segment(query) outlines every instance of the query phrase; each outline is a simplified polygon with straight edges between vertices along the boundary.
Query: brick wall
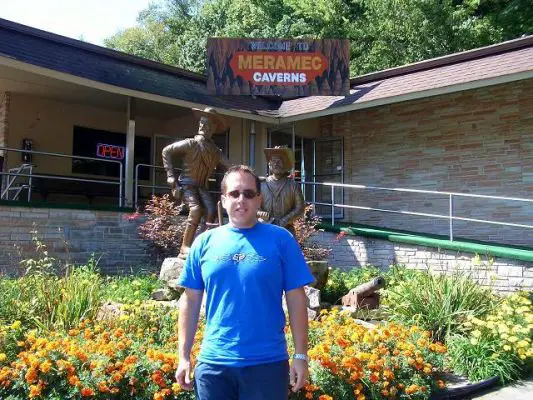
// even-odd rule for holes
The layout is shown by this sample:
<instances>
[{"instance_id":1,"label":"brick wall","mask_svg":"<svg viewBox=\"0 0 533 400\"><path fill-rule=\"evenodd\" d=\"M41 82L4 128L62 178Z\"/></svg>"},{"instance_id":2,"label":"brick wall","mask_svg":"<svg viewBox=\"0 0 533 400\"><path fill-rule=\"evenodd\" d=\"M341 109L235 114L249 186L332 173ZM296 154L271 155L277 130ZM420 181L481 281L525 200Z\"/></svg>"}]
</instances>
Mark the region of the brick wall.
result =
<instances>
[{"instance_id":1,"label":"brick wall","mask_svg":"<svg viewBox=\"0 0 533 400\"><path fill-rule=\"evenodd\" d=\"M343 136L345 156L345 183L469 193L475 194L533 198L533 80L518 82L368 109L322 118L319 123L322 136ZM346 190L345 203L354 205L437 214L448 214L448 196L442 196ZM510 201L483 200L468 198L454 200L454 214L462 217L533 225L533 204L523 205ZM439 234L448 234L448 221L366 211L346 211L346 219L372 225ZM533 229L507 228L471 222L454 222L455 235L466 238L527 245L533 245Z\"/></svg>"},{"instance_id":2,"label":"brick wall","mask_svg":"<svg viewBox=\"0 0 533 400\"><path fill-rule=\"evenodd\" d=\"M510 292L521 289L528 290L533 290L533 263L496 257L482 256L476 258L474 254L449 250L443 250L427 247L390 242L386 240L355 236L345 236L338 241L335 234L323 231L314 239L320 241L321 245L333 249L329 262L335 267L345 270L371 265L385 269L393 264L401 264L413 269L429 270L441 273L450 273L454 271L462 271L468 274L483 286L488 286L499 292Z\"/></svg>"},{"instance_id":3,"label":"brick wall","mask_svg":"<svg viewBox=\"0 0 533 400\"><path fill-rule=\"evenodd\" d=\"M99 265L105 273L130 272L131 269L142 268L147 268L157 263L147 254L146 245L137 235L138 220L129 220L126 213L82 210L14 207L0 206L0 273L16 273L18 263L21 258L27 258L33 255L32 230L36 229L40 238L48 246L51 256L61 260L83 264L87 262L93 252L99 260Z\"/></svg>"}]
</instances>

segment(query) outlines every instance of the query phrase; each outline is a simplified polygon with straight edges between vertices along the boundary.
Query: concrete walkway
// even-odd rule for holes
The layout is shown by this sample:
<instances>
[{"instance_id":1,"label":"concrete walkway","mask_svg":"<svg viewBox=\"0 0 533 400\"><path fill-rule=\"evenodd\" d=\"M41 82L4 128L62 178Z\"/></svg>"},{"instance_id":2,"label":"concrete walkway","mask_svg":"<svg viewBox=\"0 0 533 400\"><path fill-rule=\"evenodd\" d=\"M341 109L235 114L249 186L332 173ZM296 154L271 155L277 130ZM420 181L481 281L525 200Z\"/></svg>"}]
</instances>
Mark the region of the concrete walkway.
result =
<instances>
[{"instance_id":1,"label":"concrete walkway","mask_svg":"<svg viewBox=\"0 0 533 400\"><path fill-rule=\"evenodd\" d=\"M533 400L533 375L528 378L523 380L507 386L503 387L497 387L493 389L472 397L472 399L479 400Z\"/></svg>"}]
</instances>

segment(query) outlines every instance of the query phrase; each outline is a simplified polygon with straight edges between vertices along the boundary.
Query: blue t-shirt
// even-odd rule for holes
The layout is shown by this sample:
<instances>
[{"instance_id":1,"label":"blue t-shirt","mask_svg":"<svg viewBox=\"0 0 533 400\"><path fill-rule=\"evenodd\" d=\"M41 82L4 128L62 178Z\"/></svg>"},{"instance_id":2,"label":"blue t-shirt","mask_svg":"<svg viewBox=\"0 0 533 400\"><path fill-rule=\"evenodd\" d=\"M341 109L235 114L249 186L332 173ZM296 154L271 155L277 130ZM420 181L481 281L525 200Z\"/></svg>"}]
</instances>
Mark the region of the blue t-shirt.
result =
<instances>
[{"instance_id":1,"label":"blue t-shirt","mask_svg":"<svg viewBox=\"0 0 533 400\"><path fill-rule=\"evenodd\" d=\"M227 225L207 231L194 240L179 280L182 287L206 291L206 328L199 358L201 362L232 366L245 366L280 361L288 359L284 330L286 322L282 306L282 293L311 283L314 279L304 259L299 245L290 233L283 228L269 224L257 223L253 228L238 229Z\"/></svg>"}]
</instances>

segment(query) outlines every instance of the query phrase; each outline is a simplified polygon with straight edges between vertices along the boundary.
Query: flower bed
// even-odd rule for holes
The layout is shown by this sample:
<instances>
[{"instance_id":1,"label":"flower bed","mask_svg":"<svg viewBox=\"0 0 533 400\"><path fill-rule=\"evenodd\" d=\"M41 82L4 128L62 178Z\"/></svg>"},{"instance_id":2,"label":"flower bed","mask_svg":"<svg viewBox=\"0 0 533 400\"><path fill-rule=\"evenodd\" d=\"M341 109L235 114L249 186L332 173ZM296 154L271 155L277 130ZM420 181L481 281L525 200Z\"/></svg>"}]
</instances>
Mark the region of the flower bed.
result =
<instances>
[{"instance_id":1,"label":"flower bed","mask_svg":"<svg viewBox=\"0 0 533 400\"><path fill-rule=\"evenodd\" d=\"M183 391L173 380L177 362L177 310L147 300L148 295L158 284L154 277L101 278L92 262L86 267L68 268L66 276L59 278L50 270L54 261L45 254L43 258L27 261L28 275L15 280L0 278L0 383L0 399L11 400L32 398L51 399L194 399L193 393ZM365 316L385 317L377 327L367 329L350 316L335 309L322 312L319 320L310 323L310 382L302 391L291 395L291 400L312 399L316 400L381 399L392 398L425 399L445 385L439 378L442 371L451 369L475 380L497 375L502 383L517 379L531 369L533 357L531 341L533 326L531 293L519 293L503 300L494 296L463 276L438 276L394 267L385 275L390 287L382 292L385 306L378 315L366 311ZM325 291L334 300L346 289L383 272L370 267L347 273L332 272ZM105 300L126 303L108 315L97 313ZM193 349L193 359L198 354L203 329L201 324ZM290 333L287 327L287 340L291 343ZM436 340L446 340L446 346Z\"/></svg>"},{"instance_id":2,"label":"flower bed","mask_svg":"<svg viewBox=\"0 0 533 400\"><path fill-rule=\"evenodd\" d=\"M104 399L194 399L192 393L183 392L173 378L178 359L176 355L177 335L175 328L176 312L147 304L127 307L121 317L97 323L88 321L67 332L51 331L39 335L34 331L24 333L19 323L1 329L3 347L15 344L20 350L13 358L0 352L0 398L11 399L42 398L47 399L85 398ZM441 371L446 348L442 344L431 342L429 333L415 327L407 328L394 324L387 324L371 329L359 325L348 315L333 311L322 315L321 321L312 322L310 330L311 345L310 349L311 383L293 399L338 399L403 398L424 399L444 383L435 379L435 373ZM201 328L193 349L193 358L197 354L202 334Z\"/></svg>"}]
</instances>

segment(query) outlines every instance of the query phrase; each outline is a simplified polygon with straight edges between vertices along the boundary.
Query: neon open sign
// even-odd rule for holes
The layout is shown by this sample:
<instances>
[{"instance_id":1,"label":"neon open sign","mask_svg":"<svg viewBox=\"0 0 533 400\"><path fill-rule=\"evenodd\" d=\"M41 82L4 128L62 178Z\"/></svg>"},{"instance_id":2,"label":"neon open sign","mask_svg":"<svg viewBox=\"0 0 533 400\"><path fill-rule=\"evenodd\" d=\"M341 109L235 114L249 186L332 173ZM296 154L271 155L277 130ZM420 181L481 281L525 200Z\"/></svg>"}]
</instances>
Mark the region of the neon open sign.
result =
<instances>
[{"instance_id":1,"label":"neon open sign","mask_svg":"<svg viewBox=\"0 0 533 400\"><path fill-rule=\"evenodd\" d=\"M125 147L121 146L107 144L97 143L97 149L96 153L97 157L109 159L122 160L124 159Z\"/></svg>"}]
</instances>

